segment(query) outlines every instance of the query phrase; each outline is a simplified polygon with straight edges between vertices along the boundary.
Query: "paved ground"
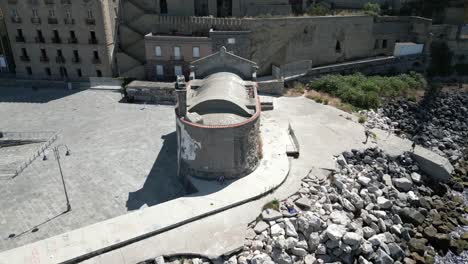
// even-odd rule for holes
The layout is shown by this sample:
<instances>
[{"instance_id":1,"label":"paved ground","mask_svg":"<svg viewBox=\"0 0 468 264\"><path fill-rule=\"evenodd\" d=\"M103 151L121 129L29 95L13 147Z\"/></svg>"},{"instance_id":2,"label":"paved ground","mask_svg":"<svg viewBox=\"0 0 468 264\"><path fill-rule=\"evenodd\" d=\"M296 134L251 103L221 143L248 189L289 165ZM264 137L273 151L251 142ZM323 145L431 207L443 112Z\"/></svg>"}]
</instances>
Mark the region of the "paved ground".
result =
<instances>
[{"instance_id":1,"label":"paved ground","mask_svg":"<svg viewBox=\"0 0 468 264\"><path fill-rule=\"evenodd\" d=\"M60 216L66 207L58 166L51 152L46 162L39 158L19 176L12 180L0 180L0 251L15 247L117 216L142 207L154 205L184 195L185 191L175 175L175 124L172 106L137 105L118 103L121 98L120 94L108 91L81 91L14 89L0 88L0 131L56 131L61 133L54 145L64 143L70 147L72 155L67 157L62 154L62 165L72 206L72 212ZM39 230L30 232L37 225ZM12 234L16 234L15 238L7 238Z\"/></svg>"},{"instance_id":2,"label":"paved ground","mask_svg":"<svg viewBox=\"0 0 468 264\"><path fill-rule=\"evenodd\" d=\"M246 235L247 225L256 218L261 211L262 206L273 199L285 199L299 189L301 179L308 175L310 171L313 176L318 176L323 172L318 168L335 169L335 162L333 156L347 150L354 148L366 148L375 144L362 144L365 140L364 127L355 121L345 119L350 115L332 107L316 103L303 97L290 98L283 97L274 99L275 105L275 110L262 113L265 118L271 118L283 123L291 122L300 144L301 150L299 159L291 160L291 167L289 175L284 184L272 194L260 199L186 225L159 235L138 242L85 261L86 264L96 264L117 263L134 264L140 261L164 254L197 253L215 257L242 246Z\"/></svg>"}]
</instances>

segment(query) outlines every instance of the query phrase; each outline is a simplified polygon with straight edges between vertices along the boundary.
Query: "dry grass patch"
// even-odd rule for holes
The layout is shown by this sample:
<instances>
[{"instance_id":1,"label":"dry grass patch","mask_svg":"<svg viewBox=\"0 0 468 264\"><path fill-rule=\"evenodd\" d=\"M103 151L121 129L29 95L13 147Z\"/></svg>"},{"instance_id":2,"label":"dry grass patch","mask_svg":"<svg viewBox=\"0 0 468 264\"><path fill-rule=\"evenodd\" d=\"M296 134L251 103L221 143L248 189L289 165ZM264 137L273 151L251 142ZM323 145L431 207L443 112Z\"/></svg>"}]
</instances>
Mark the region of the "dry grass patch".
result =
<instances>
[{"instance_id":1,"label":"dry grass patch","mask_svg":"<svg viewBox=\"0 0 468 264\"><path fill-rule=\"evenodd\" d=\"M323 104L332 106L346 112L351 113L356 109L351 105L346 103L343 103L341 99L324 92L320 92L312 89L308 90L305 94L306 97L318 103L323 103Z\"/></svg>"},{"instance_id":2,"label":"dry grass patch","mask_svg":"<svg viewBox=\"0 0 468 264\"><path fill-rule=\"evenodd\" d=\"M289 97L294 97L303 96L306 90L306 86L303 84L299 82L294 82L292 86L293 87L285 88L282 95Z\"/></svg>"}]
</instances>

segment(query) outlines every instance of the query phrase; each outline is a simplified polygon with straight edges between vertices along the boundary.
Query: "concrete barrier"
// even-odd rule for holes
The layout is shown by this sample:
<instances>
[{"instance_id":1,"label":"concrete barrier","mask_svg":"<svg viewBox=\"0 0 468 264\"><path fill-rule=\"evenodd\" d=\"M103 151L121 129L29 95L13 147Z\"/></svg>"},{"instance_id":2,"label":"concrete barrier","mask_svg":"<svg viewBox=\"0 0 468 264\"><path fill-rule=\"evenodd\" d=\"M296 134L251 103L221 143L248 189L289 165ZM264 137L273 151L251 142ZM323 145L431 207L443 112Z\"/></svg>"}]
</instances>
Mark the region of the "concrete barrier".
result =
<instances>
[{"instance_id":1,"label":"concrete barrier","mask_svg":"<svg viewBox=\"0 0 468 264\"><path fill-rule=\"evenodd\" d=\"M451 175L454 170L453 166L450 164L449 160L427 149L417 146L412 154L413 158L418 162L419 166L431 179L435 181L446 182L451 179Z\"/></svg>"}]
</instances>

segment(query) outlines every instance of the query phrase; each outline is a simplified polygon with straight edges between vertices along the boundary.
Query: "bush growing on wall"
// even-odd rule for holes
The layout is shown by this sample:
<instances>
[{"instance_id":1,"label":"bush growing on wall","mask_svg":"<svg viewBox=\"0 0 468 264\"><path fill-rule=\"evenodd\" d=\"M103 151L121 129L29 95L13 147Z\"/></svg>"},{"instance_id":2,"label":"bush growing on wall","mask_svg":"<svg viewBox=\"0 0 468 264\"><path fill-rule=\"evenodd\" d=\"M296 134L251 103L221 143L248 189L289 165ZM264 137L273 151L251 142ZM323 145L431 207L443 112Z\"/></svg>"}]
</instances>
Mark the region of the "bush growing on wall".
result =
<instances>
[{"instance_id":1,"label":"bush growing on wall","mask_svg":"<svg viewBox=\"0 0 468 264\"><path fill-rule=\"evenodd\" d=\"M369 2L365 4L363 8L365 13L372 16L377 16L381 13L381 9L379 4L375 3L373 3Z\"/></svg>"},{"instance_id":2,"label":"bush growing on wall","mask_svg":"<svg viewBox=\"0 0 468 264\"><path fill-rule=\"evenodd\" d=\"M414 91L425 88L426 84L424 77L416 73L412 72L409 74L402 74L394 77L376 76L372 76L368 77L358 73L350 75L327 75L313 81L308 84L308 88L328 93L339 98L344 102L348 103L356 107L366 109L379 107L381 105L382 97L409 96L413 96Z\"/></svg>"}]
</instances>

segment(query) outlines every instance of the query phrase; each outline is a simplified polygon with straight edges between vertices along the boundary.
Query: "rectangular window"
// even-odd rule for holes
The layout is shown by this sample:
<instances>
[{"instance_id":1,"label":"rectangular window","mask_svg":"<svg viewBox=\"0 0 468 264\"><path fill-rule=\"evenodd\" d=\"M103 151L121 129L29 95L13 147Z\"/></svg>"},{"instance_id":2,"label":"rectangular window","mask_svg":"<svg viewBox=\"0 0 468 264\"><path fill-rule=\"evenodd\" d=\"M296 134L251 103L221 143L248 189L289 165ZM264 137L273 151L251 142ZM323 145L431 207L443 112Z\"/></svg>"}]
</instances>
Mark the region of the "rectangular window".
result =
<instances>
[{"instance_id":1,"label":"rectangular window","mask_svg":"<svg viewBox=\"0 0 468 264\"><path fill-rule=\"evenodd\" d=\"M51 70L48 66L46 69L45 67L45 72L47 76L51 76Z\"/></svg>"},{"instance_id":2,"label":"rectangular window","mask_svg":"<svg viewBox=\"0 0 468 264\"><path fill-rule=\"evenodd\" d=\"M27 66L26 69L26 71L28 75L32 75L32 68L29 66Z\"/></svg>"},{"instance_id":3,"label":"rectangular window","mask_svg":"<svg viewBox=\"0 0 468 264\"><path fill-rule=\"evenodd\" d=\"M176 46L174 48L174 54L173 54L175 59L180 59L181 57L181 52L180 47Z\"/></svg>"},{"instance_id":4,"label":"rectangular window","mask_svg":"<svg viewBox=\"0 0 468 264\"><path fill-rule=\"evenodd\" d=\"M164 69L163 65L156 65L156 75L159 76L163 76L164 74Z\"/></svg>"},{"instance_id":5,"label":"rectangular window","mask_svg":"<svg viewBox=\"0 0 468 264\"><path fill-rule=\"evenodd\" d=\"M155 49L155 56L157 57L161 57L162 55L162 51L160 46L156 46Z\"/></svg>"},{"instance_id":6,"label":"rectangular window","mask_svg":"<svg viewBox=\"0 0 468 264\"><path fill-rule=\"evenodd\" d=\"M12 17L18 17L18 14L16 9L12 9L11 12Z\"/></svg>"},{"instance_id":7,"label":"rectangular window","mask_svg":"<svg viewBox=\"0 0 468 264\"><path fill-rule=\"evenodd\" d=\"M22 56L27 57L28 57L28 54L26 48L21 48L21 50Z\"/></svg>"},{"instance_id":8,"label":"rectangular window","mask_svg":"<svg viewBox=\"0 0 468 264\"><path fill-rule=\"evenodd\" d=\"M33 18L34 17L38 17L38 13L37 9L32 9Z\"/></svg>"},{"instance_id":9,"label":"rectangular window","mask_svg":"<svg viewBox=\"0 0 468 264\"><path fill-rule=\"evenodd\" d=\"M378 49L379 47L379 40L375 39L377 40L375 40L374 49Z\"/></svg>"},{"instance_id":10,"label":"rectangular window","mask_svg":"<svg viewBox=\"0 0 468 264\"><path fill-rule=\"evenodd\" d=\"M53 9L49 9L49 17L55 17L55 10Z\"/></svg>"},{"instance_id":11,"label":"rectangular window","mask_svg":"<svg viewBox=\"0 0 468 264\"><path fill-rule=\"evenodd\" d=\"M235 44L236 43L236 39L234 38L228 38L228 44Z\"/></svg>"},{"instance_id":12,"label":"rectangular window","mask_svg":"<svg viewBox=\"0 0 468 264\"><path fill-rule=\"evenodd\" d=\"M92 10L88 10L88 18L90 19L94 18L93 11Z\"/></svg>"},{"instance_id":13,"label":"rectangular window","mask_svg":"<svg viewBox=\"0 0 468 264\"><path fill-rule=\"evenodd\" d=\"M77 75L78 77L82 77L82 70L81 69L77 69Z\"/></svg>"},{"instance_id":14,"label":"rectangular window","mask_svg":"<svg viewBox=\"0 0 468 264\"><path fill-rule=\"evenodd\" d=\"M66 16L69 20L70 19L72 18L71 13L71 11L70 10L66 10Z\"/></svg>"},{"instance_id":15,"label":"rectangular window","mask_svg":"<svg viewBox=\"0 0 468 264\"><path fill-rule=\"evenodd\" d=\"M383 49L387 48L387 40L383 40L382 43L382 48L385 48Z\"/></svg>"},{"instance_id":16,"label":"rectangular window","mask_svg":"<svg viewBox=\"0 0 468 264\"><path fill-rule=\"evenodd\" d=\"M182 66L178 65L177 65L175 66L174 67L174 72L175 76L178 76L183 74L182 71Z\"/></svg>"},{"instance_id":17,"label":"rectangular window","mask_svg":"<svg viewBox=\"0 0 468 264\"><path fill-rule=\"evenodd\" d=\"M193 47L193 58L199 58L200 56L200 48L198 47Z\"/></svg>"},{"instance_id":18,"label":"rectangular window","mask_svg":"<svg viewBox=\"0 0 468 264\"><path fill-rule=\"evenodd\" d=\"M96 70L96 73L97 77L102 77L102 73L101 70Z\"/></svg>"}]
</instances>

